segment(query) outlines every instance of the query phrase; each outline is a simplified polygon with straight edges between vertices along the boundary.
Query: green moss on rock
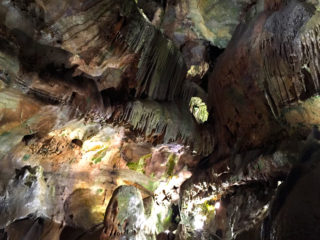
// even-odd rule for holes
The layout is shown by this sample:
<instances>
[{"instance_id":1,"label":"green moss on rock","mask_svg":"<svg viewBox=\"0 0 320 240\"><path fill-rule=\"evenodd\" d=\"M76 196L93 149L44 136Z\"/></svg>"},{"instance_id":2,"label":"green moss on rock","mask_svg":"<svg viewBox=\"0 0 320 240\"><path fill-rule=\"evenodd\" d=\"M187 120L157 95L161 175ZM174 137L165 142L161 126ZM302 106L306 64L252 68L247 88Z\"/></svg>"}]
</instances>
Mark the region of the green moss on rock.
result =
<instances>
[{"instance_id":1,"label":"green moss on rock","mask_svg":"<svg viewBox=\"0 0 320 240\"><path fill-rule=\"evenodd\" d=\"M166 172L167 177L172 177L173 175L175 166L178 160L178 156L176 154L172 153L169 154L171 155L169 155L166 167L167 167Z\"/></svg>"},{"instance_id":2,"label":"green moss on rock","mask_svg":"<svg viewBox=\"0 0 320 240\"><path fill-rule=\"evenodd\" d=\"M152 153L148 153L150 154L147 154L141 157L138 162L128 162L127 164L128 168L132 170L137 172L145 174L143 173L145 173L145 169L146 159L147 159L152 157Z\"/></svg>"},{"instance_id":3,"label":"green moss on rock","mask_svg":"<svg viewBox=\"0 0 320 240\"><path fill-rule=\"evenodd\" d=\"M108 146L104 147L104 148L100 150L96 153L95 154L92 159L92 162L95 164L100 163L105 155L108 149Z\"/></svg>"},{"instance_id":4,"label":"green moss on rock","mask_svg":"<svg viewBox=\"0 0 320 240\"><path fill-rule=\"evenodd\" d=\"M206 104L203 102L201 98L197 97L192 97L189 104L190 108L190 110L194 116L197 122L199 123L203 123L207 121L209 116Z\"/></svg>"}]
</instances>

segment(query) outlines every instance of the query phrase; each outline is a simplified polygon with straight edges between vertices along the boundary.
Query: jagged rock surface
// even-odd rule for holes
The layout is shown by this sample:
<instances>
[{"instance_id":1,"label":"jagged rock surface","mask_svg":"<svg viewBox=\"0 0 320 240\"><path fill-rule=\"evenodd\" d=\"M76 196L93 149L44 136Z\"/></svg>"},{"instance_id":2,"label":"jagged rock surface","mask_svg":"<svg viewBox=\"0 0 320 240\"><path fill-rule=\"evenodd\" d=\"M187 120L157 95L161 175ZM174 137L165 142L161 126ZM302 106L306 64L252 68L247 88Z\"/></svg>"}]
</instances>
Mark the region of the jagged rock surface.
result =
<instances>
[{"instance_id":1,"label":"jagged rock surface","mask_svg":"<svg viewBox=\"0 0 320 240\"><path fill-rule=\"evenodd\" d=\"M0 239L109 239L232 239L256 239L262 224L266 239L287 239L287 232L300 226L302 231L289 239L318 236L317 232L308 226L318 224L316 213L306 216L313 210L309 205L299 209L304 200L310 200L312 208L318 206L313 198L316 193L306 186L317 179L318 169L316 160L298 165L307 174L298 176L293 187L290 183L302 145L313 124L320 125L319 108L319 1L277 0L254 1L160 0L88 0L75 1L45 0L6 0L0 2L0 197ZM208 104L209 120L201 124L192 115L198 106L189 105L191 97L200 97L203 104ZM283 181L292 188L284 201L280 199L281 206L277 208L277 195L282 189L277 186ZM303 216L307 221L283 221L287 217ZM317 143L303 159L319 149Z\"/></svg>"},{"instance_id":2,"label":"jagged rock surface","mask_svg":"<svg viewBox=\"0 0 320 240\"><path fill-rule=\"evenodd\" d=\"M217 123L217 137L226 144L226 149L236 143L239 149L251 147L259 147L277 136L282 137L281 131L286 125L297 128L301 135L306 136L306 129L310 128L311 124L319 124L318 114L314 113L307 99L315 95L318 91L317 79L318 65L318 42L316 33L318 28L316 20L320 16L316 6L309 3L298 1L289 1L273 5L269 1L271 11L266 3L266 10L258 15L248 24L240 24L237 28L229 46L219 60L209 82L209 101L213 107Z\"/></svg>"}]
</instances>

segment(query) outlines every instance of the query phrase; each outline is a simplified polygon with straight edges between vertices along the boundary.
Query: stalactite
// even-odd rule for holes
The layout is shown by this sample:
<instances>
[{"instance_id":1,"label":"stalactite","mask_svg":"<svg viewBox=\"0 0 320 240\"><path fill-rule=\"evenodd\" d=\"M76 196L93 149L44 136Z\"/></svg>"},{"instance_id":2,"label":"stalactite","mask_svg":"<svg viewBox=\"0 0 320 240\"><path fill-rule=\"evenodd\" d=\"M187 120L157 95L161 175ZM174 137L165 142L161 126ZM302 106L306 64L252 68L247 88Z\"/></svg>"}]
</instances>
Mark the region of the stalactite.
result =
<instances>
[{"instance_id":1,"label":"stalactite","mask_svg":"<svg viewBox=\"0 0 320 240\"><path fill-rule=\"evenodd\" d=\"M173 103L161 104L154 101L146 100L142 101L137 101L129 103L126 107L122 116L120 117L120 121L124 121L132 125L133 129L146 135L146 137L156 140L161 138L164 143L179 142L189 146L199 154L206 155L210 154L213 150L214 144L214 139L209 129L204 125L198 125L187 108L183 104Z\"/></svg>"},{"instance_id":2,"label":"stalactite","mask_svg":"<svg viewBox=\"0 0 320 240\"><path fill-rule=\"evenodd\" d=\"M320 49L318 36L319 32L319 25L317 25L305 32L302 32L300 36L290 41L284 41L281 39L266 39L262 41L260 47L261 55L264 56L264 74L265 80L268 84L270 93L272 94L272 98L277 101L277 105L284 106L290 103L299 100L303 95L304 98L309 97L320 90L319 79L320 72L319 57ZM311 89L304 80L306 74L310 75L312 84Z\"/></svg>"},{"instance_id":3,"label":"stalactite","mask_svg":"<svg viewBox=\"0 0 320 240\"><path fill-rule=\"evenodd\" d=\"M59 39L61 39L61 47L75 55L71 60L73 64L78 64L80 70L94 77L101 76L110 67L115 67L124 70L129 64L133 65L137 63L125 57L134 53L139 57L136 76L136 98L146 95L156 100L167 100L171 101L181 93L181 87L186 75L187 70L181 53L174 45L171 41L167 39L161 31L153 26L150 22L141 15L134 1L130 0L121 1L109 0L99 1L88 8L81 11L74 9L66 14L69 3L59 10L59 14L53 19L49 19L46 27L42 32L42 42L47 44L56 46ZM130 63L126 65L117 59L126 59Z\"/></svg>"},{"instance_id":4,"label":"stalactite","mask_svg":"<svg viewBox=\"0 0 320 240\"><path fill-rule=\"evenodd\" d=\"M128 26L129 32L126 36L126 41L129 47L135 52L140 54L140 59L138 67L138 72L136 77L137 85L136 97L140 96L144 93L154 99L161 100L173 100L180 93L182 84L186 74L186 67L182 56L179 50L174 46L172 42L165 38L161 32L149 23L144 20L139 20L136 26Z\"/></svg>"}]
</instances>

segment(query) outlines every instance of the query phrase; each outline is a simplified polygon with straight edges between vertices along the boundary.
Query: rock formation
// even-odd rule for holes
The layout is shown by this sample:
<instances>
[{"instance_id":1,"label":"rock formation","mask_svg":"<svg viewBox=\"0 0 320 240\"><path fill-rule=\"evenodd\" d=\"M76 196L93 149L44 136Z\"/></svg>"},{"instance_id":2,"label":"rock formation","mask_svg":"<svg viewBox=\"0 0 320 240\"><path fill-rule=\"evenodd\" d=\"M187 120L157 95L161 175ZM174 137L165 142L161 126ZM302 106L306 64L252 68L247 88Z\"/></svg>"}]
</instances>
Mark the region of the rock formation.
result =
<instances>
[{"instance_id":1,"label":"rock formation","mask_svg":"<svg viewBox=\"0 0 320 240\"><path fill-rule=\"evenodd\" d=\"M0 0L0 240L38 240L135 239L139 240L234 239L258 239L267 240L318 239L319 216L318 211L319 132L317 128L320 124L319 106L320 48L319 30L320 2L315 0L57 0Z\"/></svg>"}]
</instances>

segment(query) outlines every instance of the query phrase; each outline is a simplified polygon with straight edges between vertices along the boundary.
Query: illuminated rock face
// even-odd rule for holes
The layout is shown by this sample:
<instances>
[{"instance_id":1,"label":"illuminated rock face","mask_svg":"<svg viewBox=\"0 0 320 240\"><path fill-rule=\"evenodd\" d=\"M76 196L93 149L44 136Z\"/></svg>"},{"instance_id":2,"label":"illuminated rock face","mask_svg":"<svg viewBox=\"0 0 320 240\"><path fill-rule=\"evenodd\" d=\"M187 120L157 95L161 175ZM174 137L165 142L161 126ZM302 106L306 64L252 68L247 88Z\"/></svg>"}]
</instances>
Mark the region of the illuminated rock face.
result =
<instances>
[{"instance_id":1,"label":"illuminated rock face","mask_svg":"<svg viewBox=\"0 0 320 240\"><path fill-rule=\"evenodd\" d=\"M134 187L128 186L121 186L115 190L109 204L105 214L104 223L104 229L101 235L100 239L120 238L123 234L126 238L130 239L134 238L139 239L145 239L143 231L146 222L144 212L144 208L142 199L141 195L138 190Z\"/></svg>"},{"instance_id":2,"label":"illuminated rock face","mask_svg":"<svg viewBox=\"0 0 320 240\"><path fill-rule=\"evenodd\" d=\"M316 191L307 187L318 180L318 166L317 162L320 134L315 127L308 140L304 142L313 125L319 125L319 5L318 1L279 0L211 0L79 0L7 0L0 3L0 239L49 240L104 239L164 239L168 240L203 239L317 239L319 234L308 226L318 225ZM303 218L294 222L286 221L286 216ZM288 236L295 229L301 229L300 233ZM303 206L303 201L309 201L310 205Z\"/></svg>"}]
</instances>

